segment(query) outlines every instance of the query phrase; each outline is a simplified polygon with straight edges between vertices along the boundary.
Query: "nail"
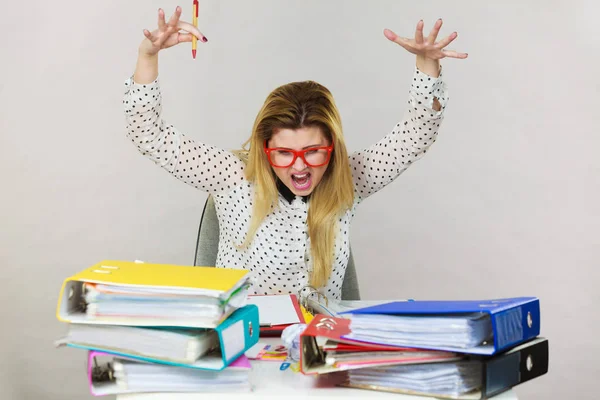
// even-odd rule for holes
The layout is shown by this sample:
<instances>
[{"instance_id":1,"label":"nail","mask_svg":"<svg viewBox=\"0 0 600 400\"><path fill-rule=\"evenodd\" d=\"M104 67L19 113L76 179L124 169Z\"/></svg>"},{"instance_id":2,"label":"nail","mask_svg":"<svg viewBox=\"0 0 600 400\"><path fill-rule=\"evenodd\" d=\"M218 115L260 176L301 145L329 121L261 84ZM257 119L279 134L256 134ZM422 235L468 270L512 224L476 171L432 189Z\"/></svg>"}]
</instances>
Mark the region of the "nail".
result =
<instances>
[{"instance_id":1,"label":"nail","mask_svg":"<svg viewBox=\"0 0 600 400\"><path fill-rule=\"evenodd\" d=\"M207 42L209 40L205 37L203 37L202 40L203 42Z\"/></svg>"}]
</instances>

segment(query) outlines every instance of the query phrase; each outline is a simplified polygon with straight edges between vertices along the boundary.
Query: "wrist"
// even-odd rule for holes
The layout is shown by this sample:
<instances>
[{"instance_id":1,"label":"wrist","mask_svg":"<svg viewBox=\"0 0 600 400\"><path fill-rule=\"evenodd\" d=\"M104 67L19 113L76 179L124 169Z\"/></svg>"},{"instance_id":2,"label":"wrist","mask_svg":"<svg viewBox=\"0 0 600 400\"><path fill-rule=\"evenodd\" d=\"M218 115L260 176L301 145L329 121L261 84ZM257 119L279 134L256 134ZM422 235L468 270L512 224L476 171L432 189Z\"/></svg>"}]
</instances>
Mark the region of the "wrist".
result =
<instances>
[{"instance_id":1,"label":"wrist","mask_svg":"<svg viewBox=\"0 0 600 400\"><path fill-rule=\"evenodd\" d=\"M140 45L138 48L138 57L150 60L152 60L158 57L158 52L153 52L152 45L146 38Z\"/></svg>"},{"instance_id":2,"label":"wrist","mask_svg":"<svg viewBox=\"0 0 600 400\"><path fill-rule=\"evenodd\" d=\"M439 60L428 58L417 54L416 64L417 68L422 72L430 76L435 77L439 77L440 64Z\"/></svg>"}]
</instances>

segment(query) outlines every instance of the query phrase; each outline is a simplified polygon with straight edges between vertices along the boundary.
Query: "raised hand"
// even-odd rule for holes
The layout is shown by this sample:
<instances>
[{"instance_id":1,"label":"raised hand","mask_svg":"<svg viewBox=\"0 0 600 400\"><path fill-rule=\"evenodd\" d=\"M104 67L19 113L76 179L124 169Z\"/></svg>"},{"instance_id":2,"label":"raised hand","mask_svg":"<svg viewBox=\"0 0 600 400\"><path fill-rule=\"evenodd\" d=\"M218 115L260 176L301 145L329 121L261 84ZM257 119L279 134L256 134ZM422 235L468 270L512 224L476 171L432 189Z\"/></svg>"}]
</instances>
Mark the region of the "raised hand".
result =
<instances>
[{"instance_id":1,"label":"raised hand","mask_svg":"<svg viewBox=\"0 0 600 400\"><path fill-rule=\"evenodd\" d=\"M437 42L436 41L439 31L443 22L438 18L428 37L424 38L423 33L423 28L424 24L422 20L418 22L414 39L401 37L389 29L384 29L384 34L386 38L398 44L411 53L424 58L432 60L439 60L446 57L464 59L468 57L468 54L445 49L450 43L456 39L458 33L454 32L447 37Z\"/></svg>"},{"instance_id":2,"label":"raised hand","mask_svg":"<svg viewBox=\"0 0 600 400\"><path fill-rule=\"evenodd\" d=\"M177 6L175 12L166 23L165 16L163 9L158 9L158 28L151 32L145 28L143 32L146 38L140 46L140 52L145 55L150 56L156 55L160 50L168 48L183 42L192 42L192 35L196 36L201 42L207 42L206 37L196 28L188 22L180 21L181 11L181 7ZM184 32L179 32L183 30Z\"/></svg>"}]
</instances>

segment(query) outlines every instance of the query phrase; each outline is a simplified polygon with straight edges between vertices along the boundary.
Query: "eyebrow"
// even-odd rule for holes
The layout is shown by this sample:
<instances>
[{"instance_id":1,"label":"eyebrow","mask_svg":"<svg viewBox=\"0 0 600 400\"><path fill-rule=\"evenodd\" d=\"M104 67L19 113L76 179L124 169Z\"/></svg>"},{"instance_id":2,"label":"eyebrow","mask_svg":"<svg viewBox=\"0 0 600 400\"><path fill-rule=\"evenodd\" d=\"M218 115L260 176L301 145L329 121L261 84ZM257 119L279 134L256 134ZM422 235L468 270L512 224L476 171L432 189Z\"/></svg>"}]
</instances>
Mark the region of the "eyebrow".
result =
<instances>
[{"instance_id":1,"label":"eyebrow","mask_svg":"<svg viewBox=\"0 0 600 400\"><path fill-rule=\"evenodd\" d=\"M327 147L327 145L321 144L315 144L307 146L306 146L301 149L304 150L311 148L320 147ZM293 149L285 147L277 146L273 147L287 150L293 150Z\"/></svg>"}]
</instances>

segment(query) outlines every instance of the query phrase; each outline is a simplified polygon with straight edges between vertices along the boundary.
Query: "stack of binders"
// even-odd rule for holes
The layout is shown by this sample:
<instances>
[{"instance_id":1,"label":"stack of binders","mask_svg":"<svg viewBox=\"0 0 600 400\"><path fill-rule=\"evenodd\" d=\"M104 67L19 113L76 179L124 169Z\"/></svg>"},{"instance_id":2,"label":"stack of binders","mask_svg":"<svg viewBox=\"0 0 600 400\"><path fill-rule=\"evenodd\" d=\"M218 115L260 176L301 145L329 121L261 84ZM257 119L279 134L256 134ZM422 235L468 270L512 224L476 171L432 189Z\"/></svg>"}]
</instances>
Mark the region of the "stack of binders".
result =
<instances>
[{"instance_id":1,"label":"stack of binders","mask_svg":"<svg viewBox=\"0 0 600 400\"><path fill-rule=\"evenodd\" d=\"M105 260L64 280L58 301L57 319L68 324L67 335L56 343L87 351L87 376L91 393L98 396L126 393L247 391L251 388L249 376L250 365L243 353L259 341L259 316L257 307L248 303L249 272L242 270Z\"/></svg>"},{"instance_id":2,"label":"stack of binders","mask_svg":"<svg viewBox=\"0 0 600 400\"><path fill-rule=\"evenodd\" d=\"M301 352L300 369L305 374L321 374L345 370L347 377L342 385L347 387L451 399L486 399L547 373L549 357L548 340L540 336L540 302L535 296L475 301L398 301L347 311L335 316L317 314L300 337Z\"/></svg>"}]
</instances>

